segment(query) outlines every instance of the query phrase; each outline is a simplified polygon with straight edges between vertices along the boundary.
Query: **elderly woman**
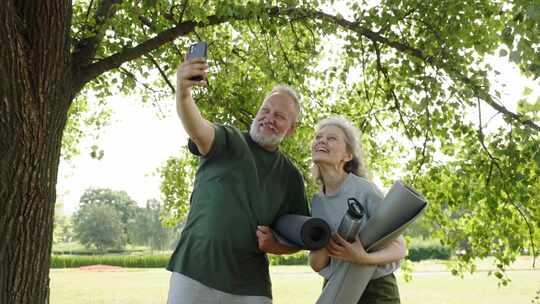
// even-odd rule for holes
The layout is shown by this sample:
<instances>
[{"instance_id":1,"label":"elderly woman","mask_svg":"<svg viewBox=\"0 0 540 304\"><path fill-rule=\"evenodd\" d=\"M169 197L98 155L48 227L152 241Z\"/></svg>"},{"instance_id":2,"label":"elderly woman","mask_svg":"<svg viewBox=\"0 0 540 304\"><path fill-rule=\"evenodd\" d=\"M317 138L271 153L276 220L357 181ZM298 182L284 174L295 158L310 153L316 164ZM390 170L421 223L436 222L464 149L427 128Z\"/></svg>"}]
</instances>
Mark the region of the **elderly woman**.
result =
<instances>
[{"instance_id":1,"label":"elderly woman","mask_svg":"<svg viewBox=\"0 0 540 304\"><path fill-rule=\"evenodd\" d=\"M313 177L321 186L321 191L315 194L312 203L312 215L326 220L333 231L336 232L342 218L348 208L347 201L350 197L359 201L367 212L368 217L373 214L384 197L378 187L368 179L358 136L359 132L349 121L342 117L331 117L321 121L318 125L314 141L311 148L313 167ZM393 272L399 268L399 261L405 257L407 249L402 235L384 248L374 252L366 252L358 237L352 244L334 232L327 247L319 250L310 252L310 266L325 278L325 285L333 270L332 264L339 260L360 265L377 265L372 276L358 303L400 303L399 293L395 277Z\"/></svg>"}]
</instances>

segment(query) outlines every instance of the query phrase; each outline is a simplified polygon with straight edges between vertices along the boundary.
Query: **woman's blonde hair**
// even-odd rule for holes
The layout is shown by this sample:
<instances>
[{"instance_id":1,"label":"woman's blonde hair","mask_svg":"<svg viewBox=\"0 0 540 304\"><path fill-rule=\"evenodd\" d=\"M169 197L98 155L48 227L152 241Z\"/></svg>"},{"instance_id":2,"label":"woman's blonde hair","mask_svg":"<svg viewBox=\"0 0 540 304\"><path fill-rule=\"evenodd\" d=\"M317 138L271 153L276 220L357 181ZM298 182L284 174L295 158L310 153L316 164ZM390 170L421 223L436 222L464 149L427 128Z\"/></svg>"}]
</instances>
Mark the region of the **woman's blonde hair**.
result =
<instances>
[{"instance_id":1,"label":"woman's blonde hair","mask_svg":"<svg viewBox=\"0 0 540 304\"><path fill-rule=\"evenodd\" d=\"M360 137L361 133L354 125L354 124L347 119L341 116L332 116L320 121L317 125L316 133L317 132L324 127L329 126L335 126L342 130L345 136L346 151L352 154L352 159L344 164L343 168L345 172L354 174L360 177L368 178L368 172L365 164ZM318 166L313 163L312 171L312 175L315 181L322 183L321 175Z\"/></svg>"}]
</instances>

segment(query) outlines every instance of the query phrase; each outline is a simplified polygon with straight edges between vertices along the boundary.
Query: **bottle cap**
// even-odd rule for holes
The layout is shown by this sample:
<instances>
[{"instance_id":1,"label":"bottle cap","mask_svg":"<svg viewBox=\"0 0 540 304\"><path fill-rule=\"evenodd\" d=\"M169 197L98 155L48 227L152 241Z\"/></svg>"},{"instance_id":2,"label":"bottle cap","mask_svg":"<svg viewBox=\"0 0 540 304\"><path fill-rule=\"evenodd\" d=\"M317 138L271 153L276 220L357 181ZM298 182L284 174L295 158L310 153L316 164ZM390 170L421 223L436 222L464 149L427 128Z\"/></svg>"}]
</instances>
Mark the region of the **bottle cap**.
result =
<instances>
[{"instance_id":1,"label":"bottle cap","mask_svg":"<svg viewBox=\"0 0 540 304\"><path fill-rule=\"evenodd\" d=\"M349 198L347 202L349 207L348 212L352 217L360 219L361 218L364 216L364 207L354 198Z\"/></svg>"}]
</instances>

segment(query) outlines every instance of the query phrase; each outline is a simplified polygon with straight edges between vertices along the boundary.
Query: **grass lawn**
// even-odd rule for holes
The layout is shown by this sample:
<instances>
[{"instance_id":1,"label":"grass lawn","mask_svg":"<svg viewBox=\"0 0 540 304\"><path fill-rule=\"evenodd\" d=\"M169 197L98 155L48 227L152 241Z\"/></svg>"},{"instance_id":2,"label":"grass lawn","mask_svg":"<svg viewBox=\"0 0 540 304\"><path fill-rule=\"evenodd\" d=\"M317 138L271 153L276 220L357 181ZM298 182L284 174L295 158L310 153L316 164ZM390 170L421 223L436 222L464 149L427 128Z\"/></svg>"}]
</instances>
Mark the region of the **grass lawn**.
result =
<instances>
[{"instance_id":1,"label":"grass lawn","mask_svg":"<svg viewBox=\"0 0 540 304\"><path fill-rule=\"evenodd\" d=\"M423 262L417 266L411 282L404 282L400 274L397 275L403 304L425 304L430 303L445 304L488 303L492 304L505 303L530 303L540 288L540 270L530 270L531 265L526 263L509 272L512 282L507 286L498 288L496 279L484 272L467 275L463 279L451 275L434 262ZM51 303L57 304L108 303L148 304L153 303L166 303L169 273L162 269L127 269L115 272L94 272L75 269L51 269ZM272 266L271 271L275 304L314 304L321 289L322 280L306 266Z\"/></svg>"}]
</instances>

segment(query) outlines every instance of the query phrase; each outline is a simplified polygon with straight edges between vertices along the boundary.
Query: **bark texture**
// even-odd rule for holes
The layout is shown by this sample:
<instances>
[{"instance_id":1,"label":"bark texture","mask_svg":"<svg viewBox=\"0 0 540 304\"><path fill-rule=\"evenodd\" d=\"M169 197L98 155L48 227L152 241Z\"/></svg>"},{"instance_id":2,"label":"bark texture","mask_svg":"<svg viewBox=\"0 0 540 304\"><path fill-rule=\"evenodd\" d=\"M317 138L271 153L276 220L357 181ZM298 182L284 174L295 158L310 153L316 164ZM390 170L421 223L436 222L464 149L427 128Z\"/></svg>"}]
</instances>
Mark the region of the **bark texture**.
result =
<instances>
[{"instance_id":1,"label":"bark texture","mask_svg":"<svg viewBox=\"0 0 540 304\"><path fill-rule=\"evenodd\" d=\"M71 2L63 0L31 1L4 0L0 4L0 229L0 303L48 303L50 255L51 251L54 205L56 198L56 185L62 135L67 119L67 114L73 95L71 91L71 73L69 59L69 27L71 20Z\"/></svg>"}]
</instances>

